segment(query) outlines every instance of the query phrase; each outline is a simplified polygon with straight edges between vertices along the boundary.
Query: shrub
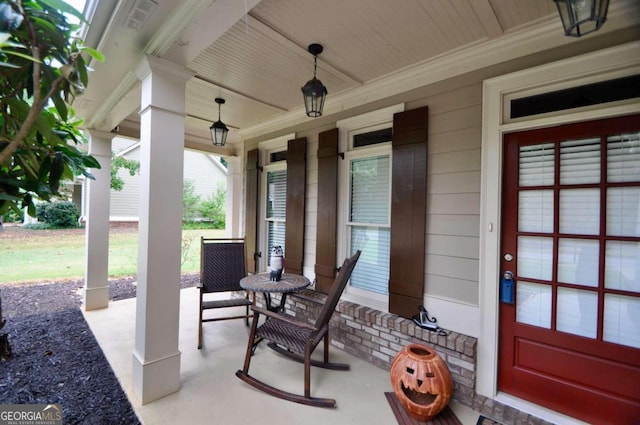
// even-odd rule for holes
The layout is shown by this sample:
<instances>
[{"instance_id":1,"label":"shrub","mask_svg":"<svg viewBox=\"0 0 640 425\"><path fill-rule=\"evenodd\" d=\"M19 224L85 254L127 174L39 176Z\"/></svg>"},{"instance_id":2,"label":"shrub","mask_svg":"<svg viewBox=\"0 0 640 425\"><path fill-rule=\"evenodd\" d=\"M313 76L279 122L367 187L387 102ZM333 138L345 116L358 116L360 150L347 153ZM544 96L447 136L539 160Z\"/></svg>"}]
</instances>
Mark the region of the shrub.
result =
<instances>
[{"instance_id":1,"label":"shrub","mask_svg":"<svg viewBox=\"0 0 640 425\"><path fill-rule=\"evenodd\" d=\"M44 203L40 203L36 204L36 217L38 221L43 223L47 222L46 213L46 211L50 203L46 202L42 202Z\"/></svg>"},{"instance_id":2,"label":"shrub","mask_svg":"<svg viewBox=\"0 0 640 425\"><path fill-rule=\"evenodd\" d=\"M74 203L66 201L58 202L39 204L36 210L36 215L39 220L43 219L44 222L54 227L59 227L66 228L78 226L78 220L80 216L80 212Z\"/></svg>"},{"instance_id":3,"label":"shrub","mask_svg":"<svg viewBox=\"0 0 640 425\"><path fill-rule=\"evenodd\" d=\"M42 222L38 222L36 223L32 223L26 224L22 226L23 229L34 230L46 230L54 228L55 227L47 223Z\"/></svg>"},{"instance_id":4,"label":"shrub","mask_svg":"<svg viewBox=\"0 0 640 425\"><path fill-rule=\"evenodd\" d=\"M197 215L198 206L201 202L201 198L195 191L194 181L189 180L185 180L183 187L183 222L194 222Z\"/></svg>"},{"instance_id":5,"label":"shrub","mask_svg":"<svg viewBox=\"0 0 640 425\"><path fill-rule=\"evenodd\" d=\"M2 221L6 223L15 222L22 222L23 220L23 216L12 209L9 209L2 217Z\"/></svg>"},{"instance_id":6,"label":"shrub","mask_svg":"<svg viewBox=\"0 0 640 425\"><path fill-rule=\"evenodd\" d=\"M225 229L226 203L226 192L223 188L218 188L215 193L214 193L200 203L198 210L202 218L211 222L216 229Z\"/></svg>"}]
</instances>

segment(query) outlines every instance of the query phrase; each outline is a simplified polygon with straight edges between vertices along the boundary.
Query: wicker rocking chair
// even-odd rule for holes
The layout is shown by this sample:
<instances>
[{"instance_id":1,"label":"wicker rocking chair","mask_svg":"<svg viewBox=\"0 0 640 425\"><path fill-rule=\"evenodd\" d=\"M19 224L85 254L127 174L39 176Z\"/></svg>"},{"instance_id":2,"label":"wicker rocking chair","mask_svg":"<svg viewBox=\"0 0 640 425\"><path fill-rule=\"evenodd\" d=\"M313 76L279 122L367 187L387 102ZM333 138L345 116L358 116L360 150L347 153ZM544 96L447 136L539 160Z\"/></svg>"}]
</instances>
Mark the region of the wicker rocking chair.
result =
<instances>
[{"instance_id":1,"label":"wicker rocking chair","mask_svg":"<svg viewBox=\"0 0 640 425\"><path fill-rule=\"evenodd\" d=\"M310 397L310 365L335 370L349 370L349 364L329 363L329 322L341 295L360 255L358 250L352 257L345 260L334 282L314 325L307 322L286 314L273 312L256 306L251 307L254 313L243 369L236 372L236 376L254 387L271 395L287 400L303 404L322 407L334 407L336 403L335 399ZM250 375L249 368L253 352L254 342L258 338L270 341L268 346L291 359L304 363L304 395L287 392L265 383ZM311 355L319 343L324 338L324 361L312 360ZM258 326L258 319L261 314L268 318L262 325Z\"/></svg>"}]
</instances>

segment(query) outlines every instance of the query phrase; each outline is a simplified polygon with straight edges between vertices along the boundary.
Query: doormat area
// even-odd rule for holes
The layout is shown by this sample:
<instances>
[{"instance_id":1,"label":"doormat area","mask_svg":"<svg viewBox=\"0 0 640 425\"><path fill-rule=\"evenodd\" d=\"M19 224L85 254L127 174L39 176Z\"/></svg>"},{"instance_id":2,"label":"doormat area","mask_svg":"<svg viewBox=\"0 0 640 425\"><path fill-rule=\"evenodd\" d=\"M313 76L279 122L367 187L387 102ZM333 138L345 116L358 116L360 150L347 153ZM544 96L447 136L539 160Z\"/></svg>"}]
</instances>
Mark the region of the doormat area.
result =
<instances>
[{"instance_id":1,"label":"doormat area","mask_svg":"<svg viewBox=\"0 0 640 425\"><path fill-rule=\"evenodd\" d=\"M393 392L385 392L384 394L387 399L399 425L462 425L462 424L449 407L445 407L437 416L428 421L420 421L413 418L407 412Z\"/></svg>"}]
</instances>

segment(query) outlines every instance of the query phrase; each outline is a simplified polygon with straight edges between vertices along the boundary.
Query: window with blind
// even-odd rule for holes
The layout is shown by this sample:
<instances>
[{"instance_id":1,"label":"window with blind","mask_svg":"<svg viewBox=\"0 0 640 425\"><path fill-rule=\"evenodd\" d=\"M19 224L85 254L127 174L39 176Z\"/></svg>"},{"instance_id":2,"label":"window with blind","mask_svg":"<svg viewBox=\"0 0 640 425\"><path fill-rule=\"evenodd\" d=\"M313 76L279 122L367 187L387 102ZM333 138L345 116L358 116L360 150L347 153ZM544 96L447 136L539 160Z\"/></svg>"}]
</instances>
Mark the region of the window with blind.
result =
<instances>
[{"instance_id":1,"label":"window with blind","mask_svg":"<svg viewBox=\"0 0 640 425\"><path fill-rule=\"evenodd\" d=\"M358 250L362 251L358 264L351 277L351 286L384 295L388 295L390 232L390 207L389 203L390 187L390 154L379 155L354 158L349 161L349 218L347 223L351 256Z\"/></svg>"},{"instance_id":2,"label":"window with blind","mask_svg":"<svg viewBox=\"0 0 640 425\"><path fill-rule=\"evenodd\" d=\"M338 181L337 249L337 258L342 259L360 250L361 254L344 294L344 299L362 305L382 311L389 311L391 293L390 289L391 227L393 157L392 136L393 120L394 114L404 111L404 105L400 104L341 120L336 124L339 132L338 151L343 159L338 161L339 176Z\"/></svg>"},{"instance_id":3,"label":"window with blind","mask_svg":"<svg viewBox=\"0 0 640 425\"><path fill-rule=\"evenodd\" d=\"M286 256L285 241L286 207L287 181L287 173L286 169L271 170L266 172L267 185L266 196L266 214L267 244L267 253L266 260L268 265L273 246L281 246L285 251Z\"/></svg>"}]
</instances>

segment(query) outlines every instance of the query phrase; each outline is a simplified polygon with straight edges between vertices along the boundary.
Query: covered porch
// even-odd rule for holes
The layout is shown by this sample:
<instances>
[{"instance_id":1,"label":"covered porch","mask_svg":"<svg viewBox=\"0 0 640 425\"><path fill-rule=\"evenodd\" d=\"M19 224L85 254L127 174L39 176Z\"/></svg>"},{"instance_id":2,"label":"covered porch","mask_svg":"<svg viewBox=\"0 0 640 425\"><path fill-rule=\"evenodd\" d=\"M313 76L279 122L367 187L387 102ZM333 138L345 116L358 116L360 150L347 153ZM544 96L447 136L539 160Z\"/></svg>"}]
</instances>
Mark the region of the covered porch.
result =
<instances>
[{"instance_id":1,"label":"covered porch","mask_svg":"<svg viewBox=\"0 0 640 425\"><path fill-rule=\"evenodd\" d=\"M350 364L351 371L331 371L313 368L311 395L334 397L338 403L336 409L320 409L289 402L263 393L246 384L235 376L235 371L242 367L248 336L248 329L242 320L215 322L204 326L204 344L202 350L197 350L197 289L192 287L180 290L180 333L179 348L182 353L180 391L143 406L133 392L131 357L134 343L135 299L111 302L109 308L84 312L85 317L142 423L158 425L167 424L195 424L214 423L237 424L273 423L314 425L337 424L394 424L396 420L384 394L393 391L388 371L342 350L332 347L332 359ZM252 365L252 373L287 390L300 392L302 387L302 365L281 357L263 344L257 349ZM449 405L463 425L476 425L480 414L453 400Z\"/></svg>"},{"instance_id":2,"label":"covered porch","mask_svg":"<svg viewBox=\"0 0 640 425\"><path fill-rule=\"evenodd\" d=\"M502 252L502 236L509 235L502 218L519 210L503 204L506 134L621 117L631 121L640 111L638 96L629 90L640 74L640 15L637 1L612 0L606 24L599 31L580 38L565 37L554 1L471 0L403 1L397 8L384 1L324 2L281 0L156 2L152 1L98 1L87 42L104 51L110 62L95 65L94 81L77 104L91 134L90 150L104 166L89 185L85 303L87 317L105 348L119 339L99 334L111 327L111 315L127 317L114 363L122 366L125 389L149 411L172 401L189 403L192 382L213 385L211 392L226 391L225 383L242 388L233 375L242 356L231 354L223 369L230 374L215 381L218 353L226 352L233 342L194 353L196 330L189 325L194 303L184 306L185 292L179 290L182 164L185 147L223 156L229 165L227 234L245 238L249 248L249 272L266 271L271 246L285 245L285 269L316 281L315 289L321 292L339 264L364 240L369 274L360 278L361 287L349 287L336 314L344 332L333 341L338 348L383 369L381 381L386 386L386 367L400 347L416 338L447 353L449 367L454 371L455 399L509 424L520 412L533 412L532 423L576 424L592 418L584 414L580 397L563 404L543 390L532 396L498 382L500 366L513 367L509 353L498 355L501 325L517 321L500 313L499 282L518 252ZM108 301L108 175L111 139L118 133L141 140L141 189L137 301L129 301L126 314L113 313L120 305ZM314 64L306 46L318 42L325 46L316 70L330 91L321 118L306 116L299 87L311 77ZM371 167L359 176L380 214L351 219L355 169L361 159ZM449 333L446 337L415 330L410 320L422 304ZM212 146L208 126L218 117L231 128L226 146ZM612 290L637 310L639 290ZM542 95L547 109L528 107L518 115L511 109L516 102L537 104ZM597 84L603 94L584 105L581 92ZM386 403L359 398L360 409L387 409ZM238 341L241 354L246 333L230 331L228 341ZM637 130L628 126L614 134L636 140ZM628 341L618 346L623 355L639 348ZM241 323L208 327L210 332L224 332ZM630 223L637 211L629 206L622 221ZM630 172L624 184L635 188L640 183ZM213 98L226 98L219 116ZM637 242L638 236L630 232L616 236ZM606 96L608 86L617 87L613 99ZM263 397L254 391L239 401ZM608 345L598 330L593 340ZM565 377L570 384L582 374ZM640 334L634 327L630 339Z\"/></svg>"}]
</instances>

